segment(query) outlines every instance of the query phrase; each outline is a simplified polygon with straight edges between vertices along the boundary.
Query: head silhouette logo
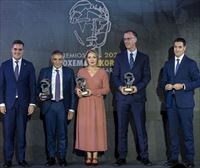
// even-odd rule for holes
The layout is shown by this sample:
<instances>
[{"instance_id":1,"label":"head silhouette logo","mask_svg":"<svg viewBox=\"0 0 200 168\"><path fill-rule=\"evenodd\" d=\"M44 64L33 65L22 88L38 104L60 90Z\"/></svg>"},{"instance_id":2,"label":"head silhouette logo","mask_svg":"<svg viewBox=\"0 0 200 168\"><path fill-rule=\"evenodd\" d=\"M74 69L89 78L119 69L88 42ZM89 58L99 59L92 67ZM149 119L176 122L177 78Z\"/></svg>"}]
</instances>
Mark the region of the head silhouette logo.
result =
<instances>
[{"instance_id":1,"label":"head silhouette logo","mask_svg":"<svg viewBox=\"0 0 200 168\"><path fill-rule=\"evenodd\" d=\"M73 6L69 12L70 20L70 24L79 25L75 27L73 32L75 36L78 41L82 46L86 46L88 48L96 48L99 50L105 44L107 37L107 35L111 28L111 24L110 19L109 12L107 8L103 2L96 0L81 0L74 4Z\"/></svg>"}]
</instances>

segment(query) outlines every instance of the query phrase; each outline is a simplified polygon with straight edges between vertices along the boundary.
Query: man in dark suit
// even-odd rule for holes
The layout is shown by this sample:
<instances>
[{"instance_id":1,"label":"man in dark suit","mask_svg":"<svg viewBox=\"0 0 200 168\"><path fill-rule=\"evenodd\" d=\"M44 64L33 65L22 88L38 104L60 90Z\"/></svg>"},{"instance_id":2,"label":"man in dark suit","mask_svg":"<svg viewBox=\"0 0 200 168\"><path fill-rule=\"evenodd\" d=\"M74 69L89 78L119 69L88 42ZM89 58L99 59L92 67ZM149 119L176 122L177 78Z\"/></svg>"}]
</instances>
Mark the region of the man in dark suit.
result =
<instances>
[{"instance_id":1,"label":"man in dark suit","mask_svg":"<svg viewBox=\"0 0 200 168\"><path fill-rule=\"evenodd\" d=\"M148 156L148 152L147 135L145 125L145 111L146 91L146 87L149 82L151 78L150 70L149 57L146 55L138 51L136 47L137 37L136 31L129 30L124 33L124 43L127 50L120 53L116 56L115 61L113 75L113 80L118 93L116 93L118 124L118 149L119 157L115 165L121 165L126 164L127 146L127 136L129 120L129 116L128 113L130 112L135 125L136 135L139 150L139 154L138 159L145 165L150 166L153 164L149 160ZM124 76L127 72L131 72L135 79L131 87L132 91L128 92L124 91L125 87Z\"/></svg>"},{"instance_id":2,"label":"man in dark suit","mask_svg":"<svg viewBox=\"0 0 200 168\"><path fill-rule=\"evenodd\" d=\"M168 163L169 166L173 166L178 163L179 149L179 136L178 131L180 127L183 133L185 149L186 159L185 163L188 168L194 167L194 148L193 125L193 110L195 105L194 100L194 89L200 86L200 76L198 67L196 62L185 55L186 45L186 41L182 38L177 38L174 42L174 50L175 56L165 63L163 71L163 74L161 82L161 86L165 91L165 98L167 110L167 114L169 123L170 145L170 159Z\"/></svg>"},{"instance_id":3,"label":"man in dark suit","mask_svg":"<svg viewBox=\"0 0 200 168\"><path fill-rule=\"evenodd\" d=\"M66 166L67 164L65 159L67 146L67 122L72 119L75 109L76 102L75 87L75 78L73 70L69 68L62 66L64 60L62 52L57 50L52 53L51 60L53 66L41 69L38 80L38 89L41 93L40 86L41 88L41 82L44 78L51 82L49 86L50 94L53 96L47 100L42 97L40 92L40 98L42 101L42 106L41 110L44 116L46 131L47 144L48 160L45 166L53 166L56 162L55 157L58 156L58 162L60 166Z\"/></svg>"},{"instance_id":4,"label":"man in dark suit","mask_svg":"<svg viewBox=\"0 0 200 168\"><path fill-rule=\"evenodd\" d=\"M17 153L18 161L19 165L25 167L29 166L25 159L26 134L26 127L29 114L30 116L34 112L34 108L36 101L36 86L35 71L34 67L32 63L22 58L24 51L24 43L20 40L15 40L12 45L12 49L11 50L12 54L12 58L2 63L1 69L0 82L0 111L3 115L3 124L4 146L4 156L5 162L3 166L6 167L12 167L12 159L14 151L14 141L15 131L17 134Z\"/></svg>"}]
</instances>

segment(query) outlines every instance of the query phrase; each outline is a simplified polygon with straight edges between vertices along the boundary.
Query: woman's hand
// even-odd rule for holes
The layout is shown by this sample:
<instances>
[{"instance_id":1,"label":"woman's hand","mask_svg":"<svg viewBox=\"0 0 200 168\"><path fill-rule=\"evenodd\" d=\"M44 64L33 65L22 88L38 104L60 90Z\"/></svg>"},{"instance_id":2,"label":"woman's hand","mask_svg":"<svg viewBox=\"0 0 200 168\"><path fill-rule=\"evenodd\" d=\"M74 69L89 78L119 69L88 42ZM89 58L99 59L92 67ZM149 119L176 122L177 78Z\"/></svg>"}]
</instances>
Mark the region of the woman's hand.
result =
<instances>
[{"instance_id":1,"label":"woman's hand","mask_svg":"<svg viewBox=\"0 0 200 168\"><path fill-rule=\"evenodd\" d=\"M82 97L81 90L78 88L75 89L77 95L79 96L77 97Z\"/></svg>"}]
</instances>

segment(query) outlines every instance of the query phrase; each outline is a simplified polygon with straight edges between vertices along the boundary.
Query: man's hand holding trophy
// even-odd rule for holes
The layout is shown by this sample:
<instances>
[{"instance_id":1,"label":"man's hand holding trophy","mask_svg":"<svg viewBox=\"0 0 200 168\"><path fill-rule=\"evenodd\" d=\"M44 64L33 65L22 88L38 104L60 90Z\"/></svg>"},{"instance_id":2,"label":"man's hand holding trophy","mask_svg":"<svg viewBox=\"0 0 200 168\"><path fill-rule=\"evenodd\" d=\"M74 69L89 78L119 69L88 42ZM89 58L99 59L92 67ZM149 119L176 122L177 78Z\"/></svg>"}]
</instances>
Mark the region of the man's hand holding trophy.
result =
<instances>
[{"instance_id":1,"label":"man's hand holding trophy","mask_svg":"<svg viewBox=\"0 0 200 168\"><path fill-rule=\"evenodd\" d=\"M135 82L135 78L133 74L134 73L128 72L124 74L124 78L125 86L120 86L119 90L120 88L120 90L123 95L133 94L137 92L137 87L135 86L133 86L134 80Z\"/></svg>"},{"instance_id":2,"label":"man's hand holding trophy","mask_svg":"<svg viewBox=\"0 0 200 168\"><path fill-rule=\"evenodd\" d=\"M92 95L91 94L91 90L87 89L86 84L86 79L82 77L77 77L76 79L77 89L76 87L76 92L79 97L84 97Z\"/></svg>"},{"instance_id":3,"label":"man's hand holding trophy","mask_svg":"<svg viewBox=\"0 0 200 168\"><path fill-rule=\"evenodd\" d=\"M48 79L43 79L42 81L41 79L40 85L41 91L39 95L40 100L43 101L50 100L52 98L51 89L50 91L51 81Z\"/></svg>"}]
</instances>

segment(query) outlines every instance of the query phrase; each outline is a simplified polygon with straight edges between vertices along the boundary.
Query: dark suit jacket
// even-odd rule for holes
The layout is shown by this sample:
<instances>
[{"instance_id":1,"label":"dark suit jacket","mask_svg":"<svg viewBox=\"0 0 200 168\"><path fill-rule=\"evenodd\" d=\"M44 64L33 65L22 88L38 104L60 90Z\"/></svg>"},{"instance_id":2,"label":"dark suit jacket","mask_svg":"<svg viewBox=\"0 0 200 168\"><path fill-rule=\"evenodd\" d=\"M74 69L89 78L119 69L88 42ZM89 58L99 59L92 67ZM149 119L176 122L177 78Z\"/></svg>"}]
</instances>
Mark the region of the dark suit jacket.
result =
<instances>
[{"instance_id":1,"label":"dark suit jacket","mask_svg":"<svg viewBox=\"0 0 200 168\"><path fill-rule=\"evenodd\" d=\"M13 68L13 64L12 59L10 59L2 63L0 75L0 103L5 103L7 109L13 108L12 107L16 98L16 88L18 92L18 97L21 109L22 108L27 109L29 104L31 103L36 104L36 85L35 70L32 63L24 59L22 59L21 67L19 77L17 81L16 80Z\"/></svg>"},{"instance_id":2,"label":"dark suit jacket","mask_svg":"<svg viewBox=\"0 0 200 168\"><path fill-rule=\"evenodd\" d=\"M75 76L73 70L67 67L62 67L63 73L63 91L64 103L66 111L67 111L70 109L71 109L75 110L76 106L76 102L75 87ZM52 67L49 67L41 69L38 80L37 88L38 90L38 96L40 92L40 81L43 79L49 79L49 81L51 81L52 75ZM51 101L49 100L42 102L42 108L41 110L44 115L48 110L50 106ZM50 90L51 92L51 87Z\"/></svg>"},{"instance_id":3,"label":"dark suit jacket","mask_svg":"<svg viewBox=\"0 0 200 168\"><path fill-rule=\"evenodd\" d=\"M174 69L175 59L174 57L170 59L170 60L166 62L163 70L163 74L161 82L161 86L164 90L166 84L171 84L180 83L185 84L186 88L185 90L183 89L174 92L174 91L166 91L165 94L166 100L166 105L168 108L172 107L172 100L173 92L176 98L176 102L178 106L178 107L185 108L193 108L194 106L194 99L193 97L194 93L194 89L200 86L200 77L199 70L195 61L184 55L176 75L174 73Z\"/></svg>"},{"instance_id":4,"label":"dark suit jacket","mask_svg":"<svg viewBox=\"0 0 200 168\"><path fill-rule=\"evenodd\" d=\"M127 51L124 51L116 55L114 66L113 77L114 84L117 89L116 98L118 100L122 100L131 99L134 101L144 102L146 99L146 87L149 82L151 78L150 67L149 61L149 57L146 55L138 51L137 50L136 60L135 60L133 68L131 70L129 63ZM125 96L119 91L119 87L121 86L125 86L124 78L124 74L128 72L132 72L135 78L135 80L133 84L134 85L137 87L138 91L137 93L130 95Z\"/></svg>"}]
</instances>

